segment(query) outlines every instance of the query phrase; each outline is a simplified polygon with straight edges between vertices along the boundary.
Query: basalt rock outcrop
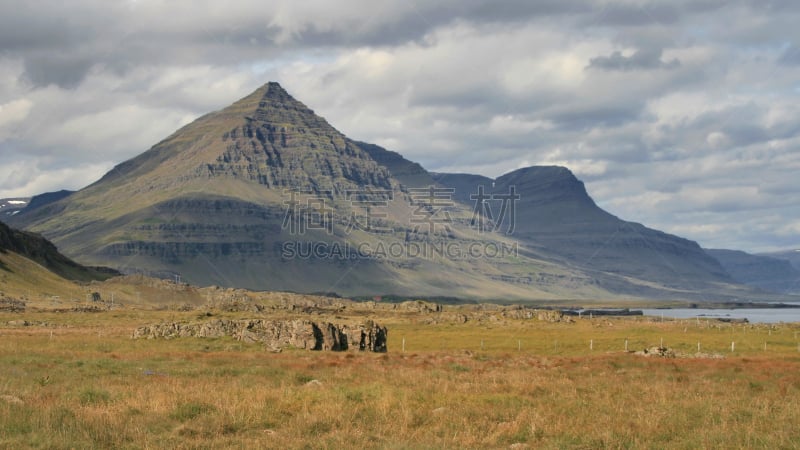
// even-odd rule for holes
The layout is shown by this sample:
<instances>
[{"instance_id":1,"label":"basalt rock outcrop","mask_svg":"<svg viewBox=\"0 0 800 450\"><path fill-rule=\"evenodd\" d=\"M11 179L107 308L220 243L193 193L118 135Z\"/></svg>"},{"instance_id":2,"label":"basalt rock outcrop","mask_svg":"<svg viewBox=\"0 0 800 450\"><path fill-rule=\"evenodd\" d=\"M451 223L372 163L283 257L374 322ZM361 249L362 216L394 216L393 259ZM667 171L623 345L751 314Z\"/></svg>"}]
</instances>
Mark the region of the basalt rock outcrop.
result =
<instances>
[{"instance_id":1,"label":"basalt rock outcrop","mask_svg":"<svg viewBox=\"0 0 800 450\"><path fill-rule=\"evenodd\" d=\"M238 320L218 319L202 323L166 323L143 326L136 329L133 334L133 339L168 339L184 337L215 338L226 336L248 343L260 343L272 350L291 348L324 351L354 351L387 352L387 328L370 321L356 325L340 325L327 322L314 322L306 320L274 320L252 319Z\"/></svg>"},{"instance_id":2,"label":"basalt rock outcrop","mask_svg":"<svg viewBox=\"0 0 800 450\"><path fill-rule=\"evenodd\" d=\"M24 312L26 309L26 304L24 301L8 297L7 297L2 293L0 293L0 311L9 312Z\"/></svg>"}]
</instances>

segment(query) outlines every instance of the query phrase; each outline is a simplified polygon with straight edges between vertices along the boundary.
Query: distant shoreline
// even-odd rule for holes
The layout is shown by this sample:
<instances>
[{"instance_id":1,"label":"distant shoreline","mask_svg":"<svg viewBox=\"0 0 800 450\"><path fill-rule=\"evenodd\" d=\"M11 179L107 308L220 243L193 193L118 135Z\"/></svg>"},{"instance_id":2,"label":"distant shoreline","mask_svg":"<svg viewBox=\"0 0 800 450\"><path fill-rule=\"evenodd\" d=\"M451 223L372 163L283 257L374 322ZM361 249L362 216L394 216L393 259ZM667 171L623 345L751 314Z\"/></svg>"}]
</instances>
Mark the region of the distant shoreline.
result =
<instances>
[{"instance_id":1,"label":"distant shoreline","mask_svg":"<svg viewBox=\"0 0 800 450\"><path fill-rule=\"evenodd\" d=\"M795 304L791 303L773 303L751 302L724 302L720 303L701 303L703 304L694 303L687 305L680 305L660 306L646 309L668 310L677 309L724 309L728 310L747 309L795 309L800 308L800 303Z\"/></svg>"},{"instance_id":2,"label":"distant shoreline","mask_svg":"<svg viewBox=\"0 0 800 450\"><path fill-rule=\"evenodd\" d=\"M596 307L586 308L582 306L547 308L560 310L562 314L573 316L639 316L644 315L644 310L656 310L660 311L681 310L740 310L763 309L767 310L776 309L800 309L800 304L784 303L733 302L725 302L721 303L704 303L702 304L694 303L687 305L676 304L665 306L664 305L648 307L619 308L607 307Z\"/></svg>"}]
</instances>

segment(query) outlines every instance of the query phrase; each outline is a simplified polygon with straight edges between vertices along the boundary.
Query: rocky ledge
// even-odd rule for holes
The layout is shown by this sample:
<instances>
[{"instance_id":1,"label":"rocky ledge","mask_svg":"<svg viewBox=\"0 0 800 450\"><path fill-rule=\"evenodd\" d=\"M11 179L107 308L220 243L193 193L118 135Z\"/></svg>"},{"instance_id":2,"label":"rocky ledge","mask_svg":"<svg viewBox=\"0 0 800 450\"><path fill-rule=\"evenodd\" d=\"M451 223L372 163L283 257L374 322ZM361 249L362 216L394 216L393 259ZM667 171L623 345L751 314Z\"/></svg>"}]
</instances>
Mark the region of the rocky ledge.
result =
<instances>
[{"instance_id":1,"label":"rocky ledge","mask_svg":"<svg viewBox=\"0 0 800 450\"><path fill-rule=\"evenodd\" d=\"M218 319L202 323L164 323L138 327L133 334L133 339L167 339L183 337L215 338L225 336L230 336L241 341L251 343L262 343L270 350L277 351L287 348L296 348L310 350L387 352L387 329L371 321L357 325L339 325L326 322L317 323L306 320L270 320L252 319L238 320Z\"/></svg>"}]
</instances>

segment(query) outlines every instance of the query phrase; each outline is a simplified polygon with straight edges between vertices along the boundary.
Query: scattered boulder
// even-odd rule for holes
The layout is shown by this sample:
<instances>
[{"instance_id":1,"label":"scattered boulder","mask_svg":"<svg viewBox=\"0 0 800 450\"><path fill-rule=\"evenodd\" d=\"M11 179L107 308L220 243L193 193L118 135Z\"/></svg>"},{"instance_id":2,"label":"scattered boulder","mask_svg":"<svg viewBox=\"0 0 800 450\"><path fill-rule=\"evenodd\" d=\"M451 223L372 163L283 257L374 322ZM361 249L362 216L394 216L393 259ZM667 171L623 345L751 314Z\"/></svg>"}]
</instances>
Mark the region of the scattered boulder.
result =
<instances>
[{"instance_id":1,"label":"scattered boulder","mask_svg":"<svg viewBox=\"0 0 800 450\"><path fill-rule=\"evenodd\" d=\"M635 352L635 355L649 357L676 358L676 352L672 349L665 347L656 346Z\"/></svg>"},{"instance_id":2,"label":"scattered boulder","mask_svg":"<svg viewBox=\"0 0 800 450\"><path fill-rule=\"evenodd\" d=\"M442 305L426 301L420 300L414 301L407 301L394 305L396 309L420 313L437 313L443 311Z\"/></svg>"},{"instance_id":3,"label":"scattered boulder","mask_svg":"<svg viewBox=\"0 0 800 450\"><path fill-rule=\"evenodd\" d=\"M514 319L518 320L531 319L534 317L534 311L529 309L523 308L516 309L511 309L503 312L502 316L509 319Z\"/></svg>"},{"instance_id":4,"label":"scattered boulder","mask_svg":"<svg viewBox=\"0 0 800 450\"><path fill-rule=\"evenodd\" d=\"M683 353L667 347L662 347L657 346L634 352L634 354L638 356L650 357L673 358L684 358L707 359L723 359L724 355L713 353L704 353L700 352L694 353Z\"/></svg>"},{"instance_id":5,"label":"scattered boulder","mask_svg":"<svg viewBox=\"0 0 800 450\"><path fill-rule=\"evenodd\" d=\"M551 323L563 322L568 323L573 323L574 319L568 315L565 315L562 311L556 310L540 310L536 312L537 320L541 321L545 321Z\"/></svg>"}]
</instances>

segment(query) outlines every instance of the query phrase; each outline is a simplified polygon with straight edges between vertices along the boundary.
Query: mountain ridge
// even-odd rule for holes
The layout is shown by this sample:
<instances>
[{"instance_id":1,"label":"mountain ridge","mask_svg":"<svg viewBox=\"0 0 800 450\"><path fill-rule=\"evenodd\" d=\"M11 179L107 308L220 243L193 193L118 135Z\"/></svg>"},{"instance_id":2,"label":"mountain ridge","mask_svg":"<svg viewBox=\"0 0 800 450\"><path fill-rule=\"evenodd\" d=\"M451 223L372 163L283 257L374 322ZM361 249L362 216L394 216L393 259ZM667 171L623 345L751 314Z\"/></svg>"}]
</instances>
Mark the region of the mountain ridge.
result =
<instances>
[{"instance_id":1,"label":"mountain ridge","mask_svg":"<svg viewBox=\"0 0 800 450\"><path fill-rule=\"evenodd\" d=\"M466 174L435 174L434 180L459 191L475 192L482 185L488 195L505 194L512 188L525 194L520 197L514 236L518 239L560 261L593 273L598 271L662 282L668 277L679 278L683 283L695 279L696 272L716 283L729 283L733 281L717 261L705 254L696 242L648 228L640 224L623 220L599 208L588 194L583 183L566 168L555 166L536 166L514 170L495 179Z\"/></svg>"},{"instance_id":2,"label":"mountain ridge","mask_svg":"<svg viewBox=\"0 0 800 450\"><path fill-rule=\"evenodd\" d=\"M704 254L697 244L619 219L596 206L583 185L568 169L560 167L533 167L511 172L493 180L484 177L435 174L381 146L349 139L272 81L230 106L198 118L138 156L122 163L95 183L67 197L13 218L13 222L53 238L68 254L94 264L113 262L118 269L181 273L188 281L249 288L316 292L337 290L346 295L375 295L404 292L414 295L526 299L636 297L706 298L712 290L725 299L751 293L733 282L715 260ZM519 248L519 254L500 257L426 259L406 254L393 258L375 258L357 254L344 257L287 257L286 243L299 242L346 246L397 246L407 252L416 245L437 246ZM487 182L486 193L500 196L517 186L521 193L515 231L476 228L473 200L475 182ZM305 222L311 217L330 217L325 226L307 229L303 235L291 230L297 217L288 213L299 205Z\"/></svg>"}]
</instances>

